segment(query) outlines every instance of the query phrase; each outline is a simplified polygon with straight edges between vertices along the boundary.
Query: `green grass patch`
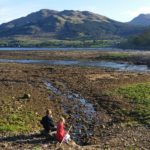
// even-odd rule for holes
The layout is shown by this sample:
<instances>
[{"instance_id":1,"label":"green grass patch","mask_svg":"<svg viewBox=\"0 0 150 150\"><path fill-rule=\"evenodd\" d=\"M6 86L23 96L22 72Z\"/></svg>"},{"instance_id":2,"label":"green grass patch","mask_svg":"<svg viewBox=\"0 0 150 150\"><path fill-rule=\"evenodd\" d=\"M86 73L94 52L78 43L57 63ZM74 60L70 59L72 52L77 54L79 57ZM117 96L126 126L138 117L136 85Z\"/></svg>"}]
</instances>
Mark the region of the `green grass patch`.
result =
<instances>
[{"instance_id":1,"label":"green grass patch","mask_svg":"<svg viewBox=\"0 0 150 150\"><path fill-rule=\"evenodd\" d=\"M112 53L114 54L109 54L108 57L115 58L125 58L131 56L129 54L125 53Z\"/></svg>"},{"instance_id":2,"label":"green grass patch","mask_svg":"<svg viewBox=\"0 0 150 150\"><path fill-rule=\"evenodd\" d=\"M144 84L140 84L130 85L125 87L121 87L118 89L117 90L118 93L122 95L126 98L130 99L131 102L139 104L149 105L150 103L150 83L142 83Z\"/></svg>"},{"instance_id":3,"label":"green grass patch","mask_svg":"<svg viewBox=\"0 0 150 150\"><path fill-rule=\"evenodd\" d=\"M36 146L31 149L33 150L41 150L43 149L39 146Z\"/></svg>"},{"instance_id":4,"label":"green grass patch","mask_svg":"<svg viewBox=\"0 0 150 150\"><path fill-rule=\"evenodd\" d=\"M118 59L119 60L124 59L122 60L129 58L131 55L127 53L105 53L107 54L102 54L95 59L104 59L113 60L117 60Z\"/></svg>"},{"instance_id":5,"label":"green grass patch","mask_svg":"<svg viewBox=\"0 0 150 150\"><path fill-rule=\"evenodd\" d=\"M120 95L125 99L127 99L132 105L133 103L134 109L130 110L130 112L129 114L141 122L145 124L150 125L150 83L144 83L140 84L136 84L123 87L121 87L115 90L115 93Z\"/></svg>"},{"instance_id":6,"label":"green grass patch","mask_svg":"<svg viewBox=\"0 0 150 150\"><path fill-rule=\"evenodd\" d=\"M93 48L102 47L112 47L116 42L116 40L92 40L84 39L86 40L81 39L71 40L63 40L51 39L47 37L34 37L24 36L20 36L18 37L8 38L0 39L0 47L62 47L62 48L66 47L70 47L79 48L79 47L84 48L89 47Z\"/></svg>"},{"instance_id":7,"label":"green grass patch","mask_svg":"<svg viewBox=\"0 0 150 150\"><path fill-rule=\"evenodd\" d=\"M38 122L39 118L34 112L30 111L26 112L15 112L11 114L4 115L0 117L0 131L3 132L16 132L14 133L19 132L24 132L33 131L39 128L38 126Z\"/></svg>"}]
</instances>

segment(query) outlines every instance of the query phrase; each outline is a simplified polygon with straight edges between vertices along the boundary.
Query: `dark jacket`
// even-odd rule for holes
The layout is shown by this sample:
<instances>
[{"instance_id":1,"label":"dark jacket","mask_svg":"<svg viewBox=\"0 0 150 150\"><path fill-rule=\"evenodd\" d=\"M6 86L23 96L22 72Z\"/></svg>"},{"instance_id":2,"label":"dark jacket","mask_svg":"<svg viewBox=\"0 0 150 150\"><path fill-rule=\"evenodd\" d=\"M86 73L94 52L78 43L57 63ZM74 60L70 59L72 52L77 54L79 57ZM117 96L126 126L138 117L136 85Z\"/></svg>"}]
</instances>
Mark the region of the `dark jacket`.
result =
<instances>
[{"instance_id":1,"label":"dark jacket","mask_svg":"<svg viewBox=\"0 0 150 150\"><path fill-rule=\"evenodd\" d=\"M52 118L46 115L47 116L44 116L40 122L43 126L43 127L48 133L51 129L51 131L54 130L55 126L53 121Z\"/></svg>"}]
</instances>

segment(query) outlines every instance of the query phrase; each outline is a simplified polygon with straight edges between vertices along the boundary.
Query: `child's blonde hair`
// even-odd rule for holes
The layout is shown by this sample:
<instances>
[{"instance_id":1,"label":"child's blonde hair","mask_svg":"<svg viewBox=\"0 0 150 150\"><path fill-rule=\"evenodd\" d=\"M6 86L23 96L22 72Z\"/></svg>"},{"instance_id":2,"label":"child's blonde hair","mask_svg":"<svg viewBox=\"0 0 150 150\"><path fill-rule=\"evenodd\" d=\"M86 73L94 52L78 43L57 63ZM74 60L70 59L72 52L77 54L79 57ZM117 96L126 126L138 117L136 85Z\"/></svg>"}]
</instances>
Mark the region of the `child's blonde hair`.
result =
<instances>
[{"instance_id":1,"label":"child's blonde hair","mask_svg":"<svg viewBox=\"0 0 150 150\"><path fill-rule=\"evenodd\" d=\"M47 109L46 112L47 115L52 115L52 111L49 109Z\"/></svg>"},{"instance_id":2,"label":"child's blonde hair","mask_svg":"<svg viewBox=\"0 0 150 150\"><path fill-rule=\"evenodd\" d=\"M60 117L59 121L65 123L65 121L64 117Z\"/></svg>"}]
</instances>

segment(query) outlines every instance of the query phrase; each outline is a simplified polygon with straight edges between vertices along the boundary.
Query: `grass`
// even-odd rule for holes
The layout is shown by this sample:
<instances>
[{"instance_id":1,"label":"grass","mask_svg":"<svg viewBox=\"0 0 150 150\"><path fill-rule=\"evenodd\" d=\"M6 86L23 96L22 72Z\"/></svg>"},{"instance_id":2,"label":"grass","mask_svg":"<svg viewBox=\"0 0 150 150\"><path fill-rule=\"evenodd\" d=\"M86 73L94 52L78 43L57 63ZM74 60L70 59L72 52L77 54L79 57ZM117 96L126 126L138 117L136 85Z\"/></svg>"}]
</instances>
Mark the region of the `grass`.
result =
<instances>
[{"instance_id":1,"label":"grass","mask_svg":"<svg viewBox=\"0 0 150 150\"><path fill-rule=\"evenodd\" d=\"M125 59L129 58L131 55L127 53L105 53L107 54L103 54L97 57L96 59L105 59L112 60L116 60L119 59L117 60Z\"/></svg>"},{"instance_id":2,"label":"grass","mask_svg":"<svg viewBox=\"0 0 150 150\"><path fill-rule=\"evenodd\" d=\"M111 53L113 54L109 54L108 57L113 58L125 58L131 56L129 54L125 53Z\"/></svg>"},{"instance_id":3,"label":"grass","mask_svg":"<svg viewBox=\"0 0 150 150\"><path fill-rule=\"evenodd\" d=\"M33 150L41 150L43 149L39 146L36 146L31 149Z\"/></svg>"},{"instance_id":4,"label":"grass","mask_svg":"<svg viewBox=\"0 0 150 150\"><path fill-rule=\"evenodd\" d=\"M73 40L64 40L50 39L46 37L35 37L37 38L22 36L24 37L18 37L10 38L0 39L0 47L75 47L73 48L82 47L80 48L89 47L93 48L102 47L110 47L114 45L115 41L116 40L79 40L81 39Z\"/></svg>"},{"instance_id":5,"label":"grass","mask_svg":"<svg viewBox=\"0 0 150 150\"><path fill-rule=\"evenodd\" d=\"M130 110L129 115L133 117L140 122L145 124L150 125L150 83L142 83L140 84L135 84L123 87L121 87L115 90L115 93L120 95L121 96L125 99L127 99L132 105L133 103L134 109Z\"/></svg>"},{"instance_id":6,"label":"grass","mask_svg":"<svg viewBox=\"0 0 150 150\"><path fill-rule=\"evenodd\" d=\"M7 131L12 132L26 132L35 130L39 128L38 125L37 120L38 122L39 118L34 112L28 111L30 112L16 112L9 114L0 117L0 131L3 132L9 132Z\"/></svg>"},{"instance_id":7,"label":"grass","mask_svg":"<svg viewBox=\"0 0 150 150\"><path fill-rule=\"evenodd\" d=\"M150 83L142 83L144 84L139 84L131 85L124 87L122 87L117 90L118 93L123 95L125 97L130 99L131 101L131 102L140 104L144 104L145 105L150 104Z\"/></svg>"}]
</instances>

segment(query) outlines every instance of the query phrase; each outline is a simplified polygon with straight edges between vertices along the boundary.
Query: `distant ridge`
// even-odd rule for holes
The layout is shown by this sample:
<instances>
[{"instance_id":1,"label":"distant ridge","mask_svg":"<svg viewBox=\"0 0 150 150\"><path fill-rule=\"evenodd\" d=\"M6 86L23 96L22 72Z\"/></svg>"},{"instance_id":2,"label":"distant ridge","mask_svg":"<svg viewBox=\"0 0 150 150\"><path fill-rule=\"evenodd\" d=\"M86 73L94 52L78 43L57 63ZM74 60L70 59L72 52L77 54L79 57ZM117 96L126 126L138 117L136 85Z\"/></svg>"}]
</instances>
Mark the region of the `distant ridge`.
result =
<instances>
[{"instance_id":1,"label":"distant ridge","mask_svg":"<svg viewBox=\"0 0 150 150\"><path fill-rule=\"evenodd\" d=\"M150 14L140 14L140 15L136 17L128 23L132 24L130 25L135 25L146 26L150 26Z\"/></svg>"},{"instance_id":2,"label":"distant ridge","mask_svg":"<svg viewBox=\"0 0 150 150\"><path fill-rule=\"evenodd\" d=\"M30 14L25 17L20 18L1 25L0 26L0 38L14 37L18 36L21 37L25 36L36 37L46 37L50 39L109 39L119 37L124 37L141 33L145 30L145 28L137 27L134 26L127 23L122 23L111 19L104 16L87 11L79 11L69 10L59 11L44 9L41 10Z\"/></svg>"}]
</instances>

